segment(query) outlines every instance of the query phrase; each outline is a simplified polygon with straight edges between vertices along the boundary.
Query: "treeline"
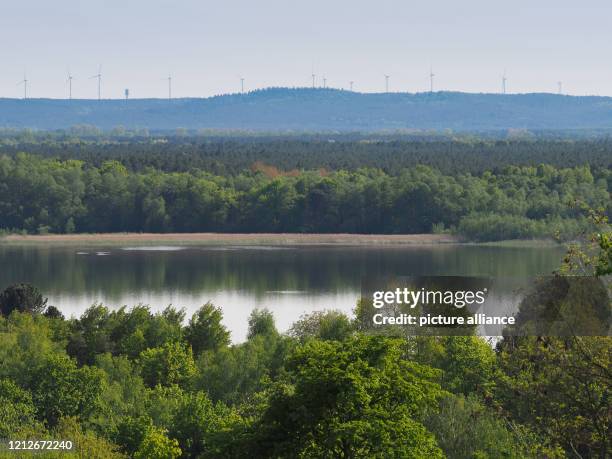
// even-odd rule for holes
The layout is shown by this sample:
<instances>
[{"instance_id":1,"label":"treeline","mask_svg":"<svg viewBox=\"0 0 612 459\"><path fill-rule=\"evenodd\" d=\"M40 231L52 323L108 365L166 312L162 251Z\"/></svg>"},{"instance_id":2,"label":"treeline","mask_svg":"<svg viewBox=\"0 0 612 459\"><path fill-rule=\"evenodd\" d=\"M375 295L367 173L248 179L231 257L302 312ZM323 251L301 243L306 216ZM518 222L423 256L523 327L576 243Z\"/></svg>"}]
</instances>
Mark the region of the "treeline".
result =
<instances>
[{"instance_id":1,"label":"treeline","mask_svg":"<svg viewBox=\"0 0 612 459\"><path fill-rule=\"evenodd\" d=\"M223 324L221 310L208 303L185 322L185 312L170 307L155 314L146 306L113 310L94 304L79 318L65 319L55 307L45 305L41 295L30 286L16 285L5 290L0 297L0 439L64 439L74 442L73 457L159 459L190 458L325 458L329 457L416 458L602 458L610 456L610 337L541 337L503 338L495 349L482 338L471 336L449 337L406 337L402 332L379 336L368 335L368 306L359 304L353 318L330 310L301 317L285 335L278 332L271 312L256 309L250 316L247 341L233 345ZM69 454L50 452L39 457L65 457ZM548 307L560 307L553 300Z\"/></svg>"},{"instance_id":2,"label":"treeline","mask_svg":"<svg viewBox=\"0 0 612 459\"><path fill-rule=\"evenodd\" d=\"M78 160L63 161L18 153L15 157L0 156L0 227L6 231L24 231L32 233L113 232L207 232L277 232L422 233L452 231L473 240L489 240L540 237L558 234L569 239L585 228L581 210L570 203L577 201L611 212L612 173L610 169L581 166L573 168L558 168L548 165L533 167L510 166L499 172L445 174L436 169L421 165L388 174L379 169L363 168L352 171L285 171L261 163L236 175L215 175L200 169L183 172L164 172L150 167L134 173L117 161L106 161L98 167Z\"/></svg>"},{"instance_id":3,"label":"treeline","mask_svg":"<svg viewBox=\"0 0 612 459\"><path fill-rule=\"evenodd\" d=\"M434 134L409 137L376 135L351 137L347 135L276 136L226 137L218 135L134 137L122 136L120 129L115 136L108 137L75 135L57 136L50 134L22 132L18 137L0 138L0 153L12 156L24 152L62 160L79 159L89 166L100 167L105 161L116 160L130 171L139 172L151 167L166 172L184 172L201 169L220 175L237 175L257 161L285 170L355 170L366 167L378 168L393 176L404 169L422 165L430 166L446 174L469 173L480 174L486 171L498 172L511 165L536 167L540 164L549 164L558 167L574 167L587 164L595 168L612 168L612 139L605 137L590 139L525 139L522 135L500 139L472 135Z\"/></svg>"}]
</instances>

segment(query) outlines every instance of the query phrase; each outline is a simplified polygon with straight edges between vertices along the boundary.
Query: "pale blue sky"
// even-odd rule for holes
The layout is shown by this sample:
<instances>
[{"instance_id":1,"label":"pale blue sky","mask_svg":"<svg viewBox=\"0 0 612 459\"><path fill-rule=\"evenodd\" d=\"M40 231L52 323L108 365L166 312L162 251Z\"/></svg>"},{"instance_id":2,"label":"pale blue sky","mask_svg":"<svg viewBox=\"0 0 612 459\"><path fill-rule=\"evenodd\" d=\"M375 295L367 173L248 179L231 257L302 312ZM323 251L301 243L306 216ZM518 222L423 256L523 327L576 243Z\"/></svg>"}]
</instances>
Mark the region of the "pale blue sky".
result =
<instances>
[{"instance_id":1,"label":"pale blue sky","mask_svg":"<svg viewBox=\"0 0 612 459\"><path fill-rule=\"evenodd\" d=\"M102 64L102 97L120 98L126 86L133 97L166 97L168 72L172 73L174 96L206 96L239 90L241 74L247 89L275 86L311 86L312 65L320 83L323 75L330 86L347 88L351 79L357 91L372 92L384 90L384 74L390 74L390 90L417 92L429 89L429 65L433 65L436 89L476 92L500 92L502 74L506 68L508 92L556 92L557 81L562 80L564 92L578 95L589 94L612 95L612 1L523 0L496 1L492 0L353 1L229 0L102 0L94 1L58 0L0 0L0 97L21 97L24 89L16 84L27 70L30 97L67 97L66 75L68 67L74 75L73 97L88 98L96 97L96 81L90 78Z\"/></svg>"}]
</instances>

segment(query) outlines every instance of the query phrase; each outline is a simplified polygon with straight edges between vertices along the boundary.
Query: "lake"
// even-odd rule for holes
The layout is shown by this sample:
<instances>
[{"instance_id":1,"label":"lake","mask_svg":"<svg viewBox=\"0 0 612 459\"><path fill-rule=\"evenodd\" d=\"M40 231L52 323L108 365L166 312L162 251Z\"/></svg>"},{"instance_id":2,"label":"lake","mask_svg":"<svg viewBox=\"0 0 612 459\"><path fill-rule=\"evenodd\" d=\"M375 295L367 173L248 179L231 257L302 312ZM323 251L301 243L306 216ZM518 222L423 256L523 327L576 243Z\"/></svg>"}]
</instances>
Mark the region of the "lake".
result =
<instances>
[{"instance_id":1,"label":"lake","mask_svg":"<svg viewBox=\"0 0 612 459\"><path fill-rule=\"evenodd\" d=\"M187 309L187 318L202 304L210 301L224 309L224 324L231 330L234 343L245 339L248 317L252 309L266 307L274 313L279 329L286 330L301 314L321 309L337 309L350 313L360 295L361 278L368 277L427 275L526 277L549 273L559 266L564 252L563 247L511 247L447 244L417 246L371 246L367 247L327 246L121 246L87 248L76 246L0 245L0 288L16 282L29 282L39 288L45 296L67 316L78 316L94 302L101 302L110 307L126 305L147 304L154 310L160 310L170 304Z\"/></svg>"}]
</instances>

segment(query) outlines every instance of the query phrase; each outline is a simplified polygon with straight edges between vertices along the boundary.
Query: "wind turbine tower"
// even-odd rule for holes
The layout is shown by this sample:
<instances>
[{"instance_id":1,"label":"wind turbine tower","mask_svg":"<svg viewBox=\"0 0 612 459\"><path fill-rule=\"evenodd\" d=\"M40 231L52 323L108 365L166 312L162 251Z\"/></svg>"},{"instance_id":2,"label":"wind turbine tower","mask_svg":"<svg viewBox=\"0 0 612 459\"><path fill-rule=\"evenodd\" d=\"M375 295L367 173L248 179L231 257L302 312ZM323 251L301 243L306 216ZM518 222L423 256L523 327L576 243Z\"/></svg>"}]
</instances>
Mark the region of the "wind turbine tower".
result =
<instances>
[{"instance_id":1,"label":"wind turbine tower","mask_svg":"<svg viewBox=\"0 0 612 459\"><path fill-rule=\"evenodd\" d=\"M69 100L72 100L72 83L73 77L71 73L69 72L68 71L67 84L68 82L69 92Z\"/></svg>"},{"instance_id":2,"label":"wind turbine tower","mask_svg":"<svg viewBox=\"0 0 612 459\"><path fill-rule=\"evenodd\" d=\"M389 91L389 80L390 76L388 75L384 75L385 79L385 92L388 93Z\"/></svg>"},{"instance_id":3,"label":"wind turbine tower","mask_svg":"<svg viewBox=\"0 0 612 459\"><path fill-rule=\"evenodd\" d=\"M507 80L506 73L505 70L502 76L502 94L506 94L506 84Z\"/></svg>"},{"instance_id":4,"label":"wind turbine tower","mask_svg":"<svg viewBox=\"0 0 612 459\"><path fill-rule=\"evenodd\" d=\"M431 65L430 67L430 71L429 75L430 79L430 92L433 92L434 90L434 81L435 73L434 75Z\"/></svg>"},{"instance_id":5,"label":"wind turbine tower","mask_svg":"<svg viewBox=\"0 0 612 459\"><path fill-rule=\"evenodd\" d=\"M312 80L312 88L315 88L316 79L316 75L313 73L311 74Z\"/></svg>"},{"instance_id":6,"label":"wind turbine tower","mask_svg":"<svg viewBox=\"0 0 612 459\"><path fill-rule=\"evenodd\" d=\"M353 87L354 81L350 81L349 84L351 93L353 91Z\"/></svg>"},{"instance_id":7,"label":"wind turbine tower","mask_svg":"<svg viewBox=\"0 0 612 459\"><path fill-rule=\"evenodd\" d=\"M244 79L245 81L244 77L242 77L240 78L241 86L241 94L244 94Z\"/></svg>"},{"instance_id":8,"label":"wind turbine tower","mask_svg":"<svg viewBox=\"0 0 612 459\"><path fill-rule=\"evenodd\" d=\"M172 98L172 77L171 75L167 75L169 76L165 79L168 81L168 99L171 100Z\"/></svg>"},{"instance_id":9,"label":"wind turbine tower","mask_svg":"<svg viewBox=\"0 0 612 459\"><path fill-rule=\"evenodd\" d=\"M24 77L21 81L16 84L19 85L23 84L24 86L24 95L23 99L26 100L27 98L27 88L28 80L26 75L24 72Z\"/></svg>"},{"instance_id":10,"label":"wind turbine tower","mask_svg":"<svg viewBox=\"0 0 612 459\"><path fill-rule=\"evenodd\" d=\"M557 82L558 88L558 94L561 95L563 94L562 89L562 82L560 81Z\"/></svg>"},{"instance_id":11,"label":"wind turbine tower","mask_svg":"<svg viewBox=\"0 0 612 459\"><path fill-rule=\"evenodd\" d=\"M102 100L101 99L101 76L102 78L101 70L101 66L99 66L99 69L97 74L90 77L90 79L92 79L96 78L98 81L98 101Z\"/></svg>"},{"instance_id":12,"label":"wind turbine tower","mask_svg":"<svg viewBox=\"0 0 612 459\"><path fill-rule=\"evenodd\" d=\"M326 88L327 78L325 77L322 78L323 82L323 88Z\"/></svg>"}]
</instances>

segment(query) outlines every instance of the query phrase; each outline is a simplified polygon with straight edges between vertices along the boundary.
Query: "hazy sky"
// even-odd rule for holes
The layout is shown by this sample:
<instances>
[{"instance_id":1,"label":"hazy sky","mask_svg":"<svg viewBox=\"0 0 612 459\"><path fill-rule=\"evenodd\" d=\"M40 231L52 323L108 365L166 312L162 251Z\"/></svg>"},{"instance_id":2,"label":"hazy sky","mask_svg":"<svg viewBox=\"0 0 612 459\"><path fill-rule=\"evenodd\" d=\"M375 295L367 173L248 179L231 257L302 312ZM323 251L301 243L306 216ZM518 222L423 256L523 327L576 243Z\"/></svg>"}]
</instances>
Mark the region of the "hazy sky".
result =
<instances>
[{"instance_id":1,"label":"hazy sky","mask_svg":"<svg viewBox=\"0 0 612 459\"><path fill-rule=\"evenodd\" d=\"M508 92L556 92L559 79L565 93L612 95L612 0L506 0L395 0L362 1L326 0L96 0L81 1L57 0L0 0L0 97L22 97L23 87L16 84L27 71L30 97L67 97L66 75L69 68L73 75L73 96L80 98L96 98L96 81L90 78L102 64L102 98L120 98L127 87L132 97L167 97L167 82L162 79L172 73L174 96L207 96L240 90L240 76L244 76L246 89L274 86L310 86L313 67L319 85L324 75L329 86L347 88L352 79L356 90L367 92L384 91L384 74L390 74L390 90L415 92L429 89L429 65L435 73L435 89L475 92L500 92L502 74L506 68Z\"/></svg>"}]
</instances>

